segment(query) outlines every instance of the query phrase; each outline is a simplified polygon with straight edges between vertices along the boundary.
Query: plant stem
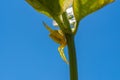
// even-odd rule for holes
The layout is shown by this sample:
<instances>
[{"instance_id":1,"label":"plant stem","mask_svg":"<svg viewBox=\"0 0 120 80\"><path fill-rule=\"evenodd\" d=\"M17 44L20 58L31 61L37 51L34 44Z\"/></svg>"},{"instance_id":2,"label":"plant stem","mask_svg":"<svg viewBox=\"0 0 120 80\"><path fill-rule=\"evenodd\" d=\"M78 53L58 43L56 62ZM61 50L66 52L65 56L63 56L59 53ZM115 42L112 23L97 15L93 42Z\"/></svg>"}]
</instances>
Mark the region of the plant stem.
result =
<instances>
[{"instance_id":1,"label":"plant stem","mask_svg":"<svg viewBox=\"0 0 120 80\"><path fill-rule=\"evenodd\" d=\"M74 35L71 30L69 25L67 30L66 28L65 30L65 26L68 25L70 24L66 23L63 23L60 18L61 17L54 17L54 18L58 24L60 28L64 34L66 38L68 49L69 58L69 62L70 76L70 80L78 80L78 77L77 66L76 53L74 41ZM65 15L63 15L63 19L65 19ZM65 24L66 24L67 25L65 25Z\"/></svg>"},{"instance_id":2,"label":"plant stem","mask_svg":"<svg viewBox=\"0 0 120 80\"><path fill-rule=\"evenodd\" d=\"M74 35L72 34L67 34L65 35L66 37L67 43L69 56L69 60L70 72L70 80L78 80L78 75L77 68L77 64L76 53L74 41Z\"/></svg>"}]
</instances>

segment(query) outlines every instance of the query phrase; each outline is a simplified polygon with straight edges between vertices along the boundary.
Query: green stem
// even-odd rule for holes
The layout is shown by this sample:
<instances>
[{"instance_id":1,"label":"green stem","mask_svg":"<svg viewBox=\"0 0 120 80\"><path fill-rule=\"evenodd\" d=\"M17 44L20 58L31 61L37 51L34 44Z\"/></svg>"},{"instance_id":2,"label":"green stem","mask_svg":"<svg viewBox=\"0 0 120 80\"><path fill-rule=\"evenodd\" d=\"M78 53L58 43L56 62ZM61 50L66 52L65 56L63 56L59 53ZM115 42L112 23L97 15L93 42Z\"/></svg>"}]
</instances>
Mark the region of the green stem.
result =
<instances>
[{"instance_id":1,"label":"green stem","mask_svg":"<svg viewBox=\"0 0 120 80\"><path fill-rule=\"evenodd\" d=\"M78 75L77 68L77 64L76 53L74 41L74 35L72 34L67 34L65 35L66 37L67 43L69 56L69 60L70 72L70 80L78 80Z\"/></svg>"},{"instance_id":2,"label":"green stem","mask_svg":"<svg viewBox=\"0 0 120 80\"><path fill-rule=\"evenodd\" d=\"M77 60L76 60L76 50L75 50L75 44L74 44L74 35L71 30L71 31L70 26L67 26L69 28L65 29L65 26L68 25L67 23L63 23L63 21L61 21L60 17L56 17L54 18L58 24L60 28L63 32L66 38L66 41L67 41L67 46L68 46L68 53L69 53L69 66L70 66L70 80L78 80L78 72L77 72ZM65 19L65 16L63 15L63 18ZM66 25L65 24L66 24Z\"/></svg>"},{"instance_id":3,"label":"green stem","mask_svg":"<svg viewBox=\"0 0 120 80\"><path fill-rule=\"evenodd\" d=\"M67 17L67 13L65 11L62 15L63 21L65 25L65 29L69 29L67 30L71 31L70 22L69 24L69 19Z\"/></svg>"}]
</instances>

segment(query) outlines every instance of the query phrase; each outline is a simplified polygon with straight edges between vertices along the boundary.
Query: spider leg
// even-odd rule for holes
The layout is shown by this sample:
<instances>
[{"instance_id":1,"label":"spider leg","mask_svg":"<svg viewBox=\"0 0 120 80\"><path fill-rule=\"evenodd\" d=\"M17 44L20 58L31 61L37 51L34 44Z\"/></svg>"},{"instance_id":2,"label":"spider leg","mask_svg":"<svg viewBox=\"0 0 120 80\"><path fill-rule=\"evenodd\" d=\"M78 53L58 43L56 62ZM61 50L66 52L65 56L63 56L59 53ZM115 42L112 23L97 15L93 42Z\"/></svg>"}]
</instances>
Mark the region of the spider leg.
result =
<instances>
[{"instance_id":1,"label":"spider leg","mask_svg":"<svg viewBox=\"0 0 120 80\"><path fill-rule=\"evenodd\" d=\"M50 32L54 31L44 22L43 23L44 27Z\"/></svg>"},{"instance_id":2,"label":"spider leg","mask_svg":"<svg viewBox=\"0 0 120 80\"><path fill-rule=\"evenodd\" d=\"M65 45L62 45L58 47L58 50L62 59L68 64L69 64L69 62L66 57L64 53L64 51Z\"/></svg>"}]
</instances>

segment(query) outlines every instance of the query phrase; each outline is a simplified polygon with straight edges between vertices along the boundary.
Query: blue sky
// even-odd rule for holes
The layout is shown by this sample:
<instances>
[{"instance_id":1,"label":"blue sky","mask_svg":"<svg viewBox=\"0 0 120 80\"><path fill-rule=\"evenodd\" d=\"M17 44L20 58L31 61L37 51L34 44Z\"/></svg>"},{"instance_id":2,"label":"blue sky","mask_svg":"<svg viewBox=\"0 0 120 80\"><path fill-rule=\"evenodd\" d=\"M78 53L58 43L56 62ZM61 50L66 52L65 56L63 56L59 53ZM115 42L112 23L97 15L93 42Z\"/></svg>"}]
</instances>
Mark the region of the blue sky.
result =
<instances>
[{"instance_id":1,"label":"blue sky","mask_svg":"<svg viewBox=\"0 0 120 80\"><path fill-rule=\"evenodd\" d=\"M69 80L69 66L65 63L61 59L57 50L57 48L59 45L55 43L49 38L48 34L49 34L47 30L43 27L42 22L43 21L44 21L49 25L53 27L52 24L52 20L45 16L37 12L23 0L1 0L0 10L0 80ZM78 64L79 80L120 80L120 8L120 0L115 0L117 1L112 4L111 4L96 12L88 16L81 21L78 32L75 39L76 43L77 57ZM67 54L67 47L65 50L66 56Z\"/></svg>"}]
</instances>

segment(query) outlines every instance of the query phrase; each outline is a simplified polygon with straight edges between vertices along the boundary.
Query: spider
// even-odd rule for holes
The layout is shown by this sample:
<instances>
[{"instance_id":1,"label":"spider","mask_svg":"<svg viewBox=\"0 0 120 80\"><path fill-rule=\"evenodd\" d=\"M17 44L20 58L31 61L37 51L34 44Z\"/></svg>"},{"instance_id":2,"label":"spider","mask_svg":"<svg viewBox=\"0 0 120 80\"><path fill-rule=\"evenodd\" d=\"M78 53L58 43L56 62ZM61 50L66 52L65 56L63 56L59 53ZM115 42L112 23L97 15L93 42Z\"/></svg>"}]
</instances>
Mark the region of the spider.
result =
<instances>
[{"instance_id":1,"label":"spider","mask_svg":"<svg viewBox=\"0 0 120 80\"><path fill-rule=\"evenodd\" d=\"M58 50L62 59L68 64L69 64L68 59L67 61L66 57L64 53L64 49L66 45L67 44L66 39L64 35L61 30L52 30L47 24L43 22L43 24L45 27L50 33L49 35L51 39L52 39L57 43L61 45L58 47Z\"/></svg>"}]
</instances>

